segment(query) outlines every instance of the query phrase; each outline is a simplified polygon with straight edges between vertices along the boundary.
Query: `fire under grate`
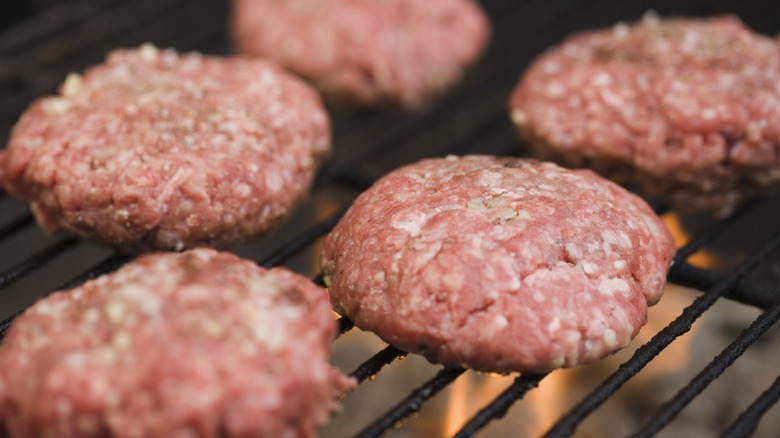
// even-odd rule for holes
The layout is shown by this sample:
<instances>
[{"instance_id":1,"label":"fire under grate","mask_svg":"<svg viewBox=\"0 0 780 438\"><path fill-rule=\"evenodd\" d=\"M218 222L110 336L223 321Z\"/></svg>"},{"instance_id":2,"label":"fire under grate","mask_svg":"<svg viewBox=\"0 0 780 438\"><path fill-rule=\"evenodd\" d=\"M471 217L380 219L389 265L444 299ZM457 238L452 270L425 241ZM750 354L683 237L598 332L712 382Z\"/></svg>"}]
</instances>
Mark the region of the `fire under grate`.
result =
<instances>
[{"instance_id":1,"label":"fire under grate","mask_svg":"<svg viewBox=\"0 0 780 438\"><path fill-rule=\"evenodd\" d=\"M232 250L265 266L284 265L317 279L312 260L317 255L321 238L333 227L353 198L384 173L423 157L471 153L524 155L524 147L511 128L506 108L509 91L531 59L573 31L636 20L650 7L663 15L706 15L734 12L756 30L773 36L780 28L774 7L770 3L688 1L635 2L562 0L518 2L511 0L483 0L494 26L493 41L484 59L470 71L460 86L430 109L420 114L379 111L332 111L335 153L318 174L311 200L277 233ZM779 197L748 203L727 218L681 217L688 234L669 275L669 282L701 291L695 299L624 362L595 383L585 397L575 401L545 429L544 437L576 435L577 428L667 347L685 333L716 303L730 300L762 309L757 318L743 326L726 347L677 390L676 394L647 413L636 427L622 433L639 437L658 435L699 395L780 319ZM0 141L4 145L9 132L24 107L37 96L52 92L67 73L100 62L109 50L152 42L160 46L223 55L231 52L226 36L228 4L211 0L73 0L43 8L0 32ZM0 192L0 336L4 335L15 317L38 297L54 290L71 287L121 266L131 258L73 238L41 235L25 205ZM434 374L378 414L361 420L361 428L350 434L363 437L407 433L398 428L470 370L430 365ZM546 375L509 375L507 388L465 417L452 434L457 437L493 436L487 426L501 420L519 401L559 370ZM780 397L780 377L737 407L719 431L725 437L751 436ZM352 373L363 384L385 373L408 354L387 344L366 360L361 360ZM705 269L690 260L704 251L728 260ZM355 331L347 319L340 320L343 339ZM773 380L780 372L775 363L766 363L765 370Z\"/></svg>"}]
</instances>

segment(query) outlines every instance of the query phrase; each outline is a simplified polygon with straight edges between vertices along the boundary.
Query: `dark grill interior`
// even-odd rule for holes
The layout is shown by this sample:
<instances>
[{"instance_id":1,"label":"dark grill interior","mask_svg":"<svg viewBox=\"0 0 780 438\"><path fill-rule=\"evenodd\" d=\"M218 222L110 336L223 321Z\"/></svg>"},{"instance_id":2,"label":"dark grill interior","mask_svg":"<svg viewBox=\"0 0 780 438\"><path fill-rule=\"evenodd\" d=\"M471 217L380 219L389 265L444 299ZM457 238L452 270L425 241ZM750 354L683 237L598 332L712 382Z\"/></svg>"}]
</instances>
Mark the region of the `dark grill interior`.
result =
<instances>
[{"instance_id":1,"label":"dark grill interior","mask_svg":"<svg viewBox=\"0 0 780 438\"><path fill-rule=\"evenodd\" d=\"M545 1L483 0L494 26L493 41L486 56L455 90L424 113L410 114L388 111L332 111L335 153L318 175L313 196L279 232L231 250L266 266L283 264L315 279L320 239L332 227L355 196L377 178L400 165L423 157L471 153L522 155L525 149L511 128L505 105L511 88L531 59L572 31L636 20L650 7L663 15L708 15L727 12L736 13L753 28L770 36L780 31L780 21L772 2L702 1ZM729 299L762 309L757 319L738 327L721 353L673 391L671 399L646 411L638 425L620 433L641 436L661 435L665 427L780 319L780 261L775 254L780 243L780 198L775 197L750 203L722 221L703 216L682 216L681 221L691 237L679 251L669 278L672 283L697 289L700 293L690 305L677 308L676 319L660 329L623 364L592 381L587 396L570 402L569 412L554 421L546 436L569 436L664 349L687 331L715 304ZM227 3L205 0L74 0L53 5L43 0L10 6L0 23L0 144L5 144L9 131L25 106L36 96L52 92L69 71L79 71L102 60L109 50L150 41L157 45L224 55L231 52L226 36ZM37 229L25 205L0 192L0 321L0 336L4 335L16 315L36 299L55 289L72 286L120 266L130 258L80 240L62 236L46 237ZM428 366L430 377L398 399L388 400L386 413L356 420L360 436L378 436L413 415L469 370ZM718 431L730 437L751 435L770 415L780 393L777 362L762 366L769 377L766 390L748 394L745 403L735 404L730 418L703 418L702 422L722 424ZM455 436L502 436L488 428L549 377L544 375L510 375L508 388L474 412ZM353 374L362 382L390 373L407 354L390 346L355 361ZM704 270L687 260L701 250L715 256L716 264ZM348 342L354 331L350 322L342 319L342 333L349 332L337 344ZM780 341L780 336L763 336L762 342ZM405 436L404 427L388 434ZM350 416L348 395L345 416ZM372 390L366 383L359 391Z\"/></svg>"}]
</instances>

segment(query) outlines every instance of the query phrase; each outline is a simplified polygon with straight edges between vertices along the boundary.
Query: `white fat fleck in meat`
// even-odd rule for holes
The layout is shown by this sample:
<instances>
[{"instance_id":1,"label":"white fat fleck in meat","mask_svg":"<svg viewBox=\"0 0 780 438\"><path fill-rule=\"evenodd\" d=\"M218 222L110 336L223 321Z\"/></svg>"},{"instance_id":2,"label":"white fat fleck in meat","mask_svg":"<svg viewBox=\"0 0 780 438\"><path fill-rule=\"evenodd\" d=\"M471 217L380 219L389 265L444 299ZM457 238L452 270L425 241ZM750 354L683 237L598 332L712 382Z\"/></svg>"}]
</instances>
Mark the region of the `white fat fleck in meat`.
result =
<instances>
[{"instance_id":1,"label":"white fat fleck in meat","mask_svg":"<svg viewBox=\"0 0 780 438\"><path fill-rule=\"evenodd\" d=\"M556 333L561 327L561 322L560 318L556 317L554 317L550 322L547 327L549 334L552 335Z\"/></svg>"},{"instance_id":2,"label":"white fat fleck in meat","mask_svg":"<svg viewBox=\"0 0 780 438\"><path fill-rule=\"evenodd\" d=\"M266 173L265 178L266 186L271 193L278 193L282 189L283 183L282 179L280 177L279 173L275 171L270 171Z\"/></svg>"},{"instance_id":3,"label":"white fat fleck in meat","mask_svg":"<svg viewBox=\"0 0 780 438\"><path fill-rule=\"evenodd\" d=\"M618 39L623 39L628 37L630 29L628 24L624 22L618 22L612 27L613 36Z\"/></svg>"},{"instance_id":4,"label":"white fat fleck in meat","mask_svg":"<svg viewBox=\"0 0 780 438\"><path fill-rule=\"evenodd\" d=\"M167 182L160 194L160 208L164 211L167 202L173 194L177 192L184 183L192 174L192 169L179 168Z\"/></svg>"},{"instance_id":5,"label":"white fat fleck in meat","mask_svg":"<svg viewBox=\"0 0 780 438\"><path fill-rule=\"evenodd\" d=\"M613 348L616 347L617 343L616 338L617 340L617 336L615 331L609 328L606 328L603 333L603 338L605 343L609 348Z\"/></svg>"},{"instance_id":6,"label":"white fat fleck in meat","mask_svg":"<svg viewBox=\"0 0 780 438\"><path fill-rule=\"evenodd\" d=\"M476 183L481 186L488 187L492 187L501 186L503 178L501 173L496 171L490 170L485 170L480 173L478 179Z\"/></svg>"},{"instance_id":7,"label":"white fat fleck in meat","mask_svg":"<svg viewBox=\"0 0 780 438\"><path fill-rule=\"evenodd\" d=\"M148 288L143 286L129 284L122 287L115 292L116 299L125 301L128 303L132 303L148 315L153 315L158 314L162 306L162 298Z\"/></svg>"},{"instance_id":8,"label":"white fat fleck in meat","mask_svg":"<svg viewBox=\"0 0 780 438\"><path fill-rule=\"evenodd\" d=\"M711 108L707 108L703 110L702 109L701 114L702 118L706 120L714 120L717 116L717 112L715 109Z\"/></svg>"},{"instance_id":9,"label":"white fat fleck in meat","mask_svg":"<svg viewBox=\"0 0 780 438\"><path fill-rule=\"evenodd\" d=\"M605 231L602 231L601 235L605 243L612 245L616 244L618 241L618 236L613 231L607 230L603 230Z\"/></svg>"},{"instance_id":10,"label":"white fat fleck in meat","mask_svg":"<svg viewBox=\"0 0 780 438\"><path fill-rule=\"evenodd\" d=\"M117 300L111 300L105 307L106 316L110 322L114 324L118 324L123 321L125 313L125 305L121 302Z\"/></svg>"},{"instance_id":11,"label":"white fat fleck in meat","mask_svg":"<svg viewBox=\"0 0 780 438\"><path fill-rule=\"evenodd\" d=\"M248 280L247 284L247 288L250 292L254 294L269 295L278 295L281 291L278 282L268 276L264 276L262 277L254 277Z\"/></svg>"},{"instance_id":12,"label":"white fat fleck in meat","mask_svg":"<svg viewBox=\"0 0 780 438\"><path fill-rule=\"evenodd\" d=\"M67 308L67 303L63 301L42 301L34 307L33 306L33 311L39 314L44 315L59 314L66 306Z\"/></svg>"},{"instance_id":13,"label":"white fat fleck in meat","mask_svg":"<svg viewBox=\"0 0 780 438\"><path fill-rule=\"evenodd\" d=\"M571 259L575 260L579 260L583 257L583 253L581 249L577 244L569 242L565 244L565 250Z\"/></svg>"},{"instance_id":14,"label":"white fat fleck in meat","mask_svg":"<svg viewBox=\"0 0 780 438\"><path fill-rule=\"evenodd\" d=\"M252 193L251 187L249 185L245 184L240 184L236 186L236 192L240 197L244 198L248 198Z\"/></svg>"},{"instance_id":15,"label":"white fat fleck in meat","mask_svg":"<svg viewBox=\"0 0 780 438\"><path fill-rule=\"evenodd\" d=\"M77 73L69 73L62 87L61 93L63 97L70 98L74 97L83 89L83 85L82 76Z\"/></svg>"},{"instance_id":16,"label":"white fat fleck in meat","mask_svg":"<svg viewBox=\"0 0 780 438\"><path fill-rule=\"evenodd\" d=\"M390 222L390 226L396 229L405 231L413 236L419 235L422 226L425 222L426 216L422 211L406 211L397 214L392 217Z\"/></svg>"},{"instance_id":17,"label":"white fat fleck in meat","mask_svg":"<svg viewBox=\"0 0 780 438\"><path fill-rule=\"evenodd\" d=\"M594 75L592 79L592 83L597 86L603 87L612 83L613 79L609 73L605 72L601 72L595 75ZM605 89L601 92L606 91Z\"/></svg>"},{"instance_id":18,"label":"white fat fleck in meat","mask_svg":"<svg viewBox=\"0 0 780 438\"><path fill-rule=\"evenodd\" d=\"M434 211L437 213L446 212L444 211L462 210L464 206L457 204L445 204L447 205L443 205L434 207Z\"/></svg>"},{"instance_id":19,"label":"white fat fleck in meat","mask_svg":"<svg viewBox=\"0 0 780 438\"><path fill-rule=\"evenodd\" d=\"M618 243L620 247L626 248L630 248L632 245L632 241L628 234L622 231L621 230L618 234Z\"/></svg>"},{"instance_id":20,"label":"white fat fleck in meat","mask_svg":"<svg viewBox=\"0 0 780 438\"><path fill-rule=\"evenodd\" d=\"M528 118L526 113L524 111L520 110L514 110L511 114L511 118L513 123L518 126L523 125L527 122Z\"/></svg>"},{"instance_id":21,"label":"white fat fleck in meat","mask_svg":"<svg viewBox=\"0 0 780 438\"><path fill-rule=\"evenodd\" d=\"M457 272L453 271L445 273L441 280L443 284L446 289L452 291L456 291L461 289L465 280L465 277L462 272Z\"/></svg>"},{"instance_id":22,"label":"white fat fleck in meat","mask_svg":"<svg viewBox=\"0 0 780 438\"><path fill-rule=\"evenodd\" d=\"M467 208L470 209L479 211L483 211L487 209L487 207L481 198L474 198L469 200L467 204Z\"/></svg>"},{"instance_id":23,"label":"white fat fleck in meat","mask_svg":"<svg viewBox=\"0 0 780 438\"><path fill-rule=\"evenodd\" d=\"M208 336L216 338L220 337L226 333L227 329L226 325L221 323L219 320L215 319L208 318L203 320L200 325L204 333Z\"/></svg>"},{"instance_id":24,"label":"white fat fleck in meat","mask_svg":"<svg viewBox=\"0 0 780 438\"><path fill-rule=\"evenodd\" d=\"M517 218L523 220L529 220L533 217L529 211L520 209L522 210L517 210Z\"/></svg>"},{"instance_id":25,"label":"white fat fleck in meat","mask_svg":"<svg viewBox=\"0 0 780 438\"><path fill-rule=\"evenodd\" d=\"M139 51L141 59L142 59L148 62L153 62L158 58L159 54L159 49L151 43L145 43L140 47Z\"/></svg>"},{"instance_id":26,"label":"white fat fleck in meat","mask_svg":"<svg viewBox=\"0 0 780 438\"><path fill-rule=\"evenodd\" d=\"M558 98L562 97L566 94L567 88L560 82L556 81L552 81L548 83L545 89L545 94L550 98Z\"/></svg>"},{"instance_id":27,"label":"white fat fleck in meat","mask_svg":"<svg viewBox=\"0 0 780 438\"><path fill-rule=\"evenodd\" d=\"M625 106L625 101L620 95L609 90L605 89L606 90L602 90L600 94L605 103L613 107L617 108L621 108Z\"/></svg>"},{"instance_id":28,"label":"white fat fleck in meat","mask_svg":"<svg viewBox=\"0 0 780 438\"><path fill-rule=\"evenodd\" d=\"M547 61L549 62L544 62L542 65L542 69L544 73L550 74L554 74L560 72L562 68L561 64L557 62L551 62Z\"/></svg>"},{"instance_id":29,"label":"white fat fleck in meat","mask_svg":"<svg viewBox=\"0 0 780 438\"><path fill-rule=\"evenodd\" d=\"M587 248L589 253L593 254L594 253L598 253L601 248L601 243L592 240L590 241L585 243L585 247Z\"/></svg>"},{"instance_id":30,"label":"white fat fleck in meat","mask_svg":"<svg viewBox=\"0 0 780 438\"><path fill-rule=\"evenodd\" d=\"M125 331L119 331L115 332L112 338L112 346L118 351L125 351L129 350L132 346L132 339L130 335Z\"/></svg>"},{"instance_id":31,"label":"white fat fleck in meat","mask_svg":"<svg viewBox=\"0 0 780 438\"><path fill-rule=\"evenodd\" d=\"M565 337L564 346L566 347L565 358L565 363L572 365L578 363L579 355L579 344L581 337L580 331L570 330L565 332Z\"/></svg>"},{"instance_id":32,"label":"white fat fleck in meat","mask_svg":"<svg viewBox=\"0 0 780 438\"><path fill-rule=\"evenodd\" d=\"M94 323L99 322L99 321L101 317L100 312L97 308L91 308L83 312L82 316L82 320L87 323Z\"/></svg>"},{"instance_id":33,"label":"white fat fleck in meat","mask_svg":"<svg viewBox=\"0 0 780 438\"><path fill-rule=\"evenodd\" d=\"M56 407L57 413L65 417L71 416L73 411L73 405L70 400L63 398L59 398L56 402Z\"/></svg>"},{"instance_id":34,"label":"white fat fleck in meat","mask_svg":"<svg viewBox=\"0 0 780 438\"><path fill-rule=\"evenodd\" d=\"M518 217L518 212L513 209L509 208L500 208L495 213L495 217L501 221L505 221L514 219Z\"/></svg>"},{"instance_id":35,"label":"white fat fleck in meat","mask_svg":"<svg viewBox=\"0 0 780 438\"><path fill-rule=\"evenodd\" d=\"M43 106L44 110L50 114L56 115L60 115L66 113L70 107L70 103L67 99L55 97L49 98L43 101Z\"/></svg>"},{"instance_id":36,"label":"white fat fleck in meat","mask_svg":"<svg viewBox=\"0 0 780 438\"><path fill-rule=\"evenodd\" d=\"M621 294L628 299L631 293L631 288L630 284L626 281L620 278L614 278L612 279L606 279L601 281L598 286L598 291L602 294L609 296L617 294Z\"/></svg>"},{"instance_id":37,"label":"white fat fleck in meat","mask_svg":"<svg viewBox=\"0 0 780 438\"><path fill-rule=\"evenodd\" d=\"M65 365L71 368L78 369L82 369L86 366L87 362L87 354L79 351L68 354L62 359Z\"/></svg>"},{"instance_id":38,"label":"white fat fleck in meat","mask_svg":"<svg viewBox=\"0 0 780 438\"><path fill-rule=\"evenodd\" d=\"M226 133L233 135L235 135L241 132L241 127L234 121L228 121L221 123L218 127L218 131Z\"/></svg>"},{"instance_id":39,"label":"white fat fleck in meat","mask_svg":"<svg viewBox=\"0 0 780 438\"><path fill-rule=\"evenodd\" d=\"M595 263L588 261L586 261L580 264L583 271L586 275L592 276L598 274L599 272L599 266Z\"/></svg>"},{"instance_id":40,"label":"white fat fleck in meat","mask_svg":"<svg viewBox=\"0 0 780 438\"><path fill-rule=\"evenodd\" d=\"M484 329L484 334L489 336L497 333L503 330L509 326L509 321L504 315L498 314L493 317L485 324Z\"/></svg>"}]
</instances>

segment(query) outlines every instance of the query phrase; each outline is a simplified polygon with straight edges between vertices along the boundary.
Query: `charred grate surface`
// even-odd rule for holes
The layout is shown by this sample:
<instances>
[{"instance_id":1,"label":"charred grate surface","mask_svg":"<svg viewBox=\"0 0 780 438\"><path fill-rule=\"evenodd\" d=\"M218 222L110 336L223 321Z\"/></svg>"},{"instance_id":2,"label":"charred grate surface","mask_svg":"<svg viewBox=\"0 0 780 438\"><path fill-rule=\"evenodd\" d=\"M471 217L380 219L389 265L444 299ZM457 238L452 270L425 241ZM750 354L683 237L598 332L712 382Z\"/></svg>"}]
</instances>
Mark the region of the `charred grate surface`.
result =
<instances>
[{"instance_id":1,"label":"charred grate surface","mask_svg":"<svg viewBox=\"0 0 780 438\"><path fill-rule=\"evenodd\" d=\"M514 0L483 0L494 26L493 41L485 57L465 78L464 82L429 110L416 114L368 110L333 112L335 153L318 175L311 200L290 224L258 243L235 248L236 252L265 266L286 265L298 268L318 253L320 240L336 223L357 194L394 167L426 157L450 154L480 153L522 155L525 147L517 139L508 120L506 101L513 85L530 60L571 32L637 19L650 7L662 14L705 15L734 12L758 31L772 35L780 31L780 23L771 4L732 1L640 2L566 0L518 2ZM636 436L653 436L659 432L780 318L780 270L775 267L780 237L778 198L750 202L725 219L692 218L691 232L676 257L669 281L704 292L630 358L549 428L546 437L568 436L670 344L683 334L718 301L727 298L766 310L674 396L650 415ZM39 10L24 1L17 23L0 31L0 144L4 144L22 109L38 95L52 92L66 74L101 61L109 49L152 41L158 45L217 54L231 53L225 30L229 3L210 0L72 0ZM73 238L41 236L25 206L0 191L0 339L15 319L35 298L26 292L66 289L116 269L131 258L101 249ZM405 422L467 371L461 368L438 368L436 374L399 400L384 414L368 419L358 437L392 435L392 428ZM481 407L454 435L460 438L478 435L543 382L547 375L516 375L507 389ZM780 378L734 415L723 437L750 436L780 396ZM408 354L388 345L358 365L351 374L365 385ZM740 240L738 262L716 269L703 269L688 260L700 251L718 251L719 241ZM341 335L351 332L352 322L343 317L339 322ZM758 237L741 240L746 231Z\"/></svg>"}]
</instances>

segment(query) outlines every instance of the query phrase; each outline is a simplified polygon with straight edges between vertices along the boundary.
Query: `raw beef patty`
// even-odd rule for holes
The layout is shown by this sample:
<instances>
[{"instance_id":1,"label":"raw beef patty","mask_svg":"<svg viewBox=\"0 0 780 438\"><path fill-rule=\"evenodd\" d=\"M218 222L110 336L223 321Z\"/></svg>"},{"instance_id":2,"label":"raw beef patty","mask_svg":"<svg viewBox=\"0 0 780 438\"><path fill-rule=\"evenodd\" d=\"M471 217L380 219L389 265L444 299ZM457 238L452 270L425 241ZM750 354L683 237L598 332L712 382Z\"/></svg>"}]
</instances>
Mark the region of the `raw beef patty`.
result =
<instances>
[{"instance_id":1,"label":"raw beef patty","mask_svg":"<svg viewBox=\"0 0 780 438\"><path fill-rule=\"evenodd\" d=\"M303 277L282 268L266 270L236 256L205 248L186 252L147 255L114 272L69 291L58 292L36 303L17 319L0 347L0 436L4 427L15 437L249 437L313 436L336 407L339 395L355 383L327 363L336 325L324 290Z\"/></svg>"},{"instance_id":2,"label":"raw beef patty","mask_svg":"<svg viewBox=\"0 0 780 438\"><path fill-rule=\"evenodd\" d=\"M354 104L369 105L388 103L410 108L420 107L458 82L465 68L477 61L486 46L490 32L488 19L477 3L470 0L234 0L232 18L233 37L236 48L240 53L273 59L309 80L331 101Z\"/></svg>"},{"instance_id":3,"label":"raw beef patty","mask_svg":"<svg viewBox=\"0 0 780 438\"><path fill-rule=\"evenodd\" d=\"M638 23L577 34L540 56L525 73L511 96L510 107L512 119L522 135L540 157L556 160L570 166L587 166L613 178L637 183L647 193L668 197L678 208L685 210L708 210L725 215L741 201L776 187L780 181L780 46L771 38L754 33L735 17L729 16L706 19L663 19L648 15Z\"/></svg>"},{"instance_id":4,"label":"raw beef patty","mask_svg":"<svg viewBox=\"0 0 780 438\"><path fill-rule=\"evenodd\" d=\"M29 107L12 131L7 150L0 157L1 184L8 192L29 201L39 225L48 232L66 231L129 251L160 249L178 250L201 245L222 247L268 231L285 218L309 189L318 163L330 150L330 122L316 93L305 83L267 62L259 60L214 58L195 53L181 54L147 45L135 50L116 50L104 63L79 74L71 74L55 96L40 98Z\"/></svg>"},{"instance_id":5,"label":"raw beef patty","mask_svg":"<svg viewBox=\"0 0 780 438\"><path fill-rule=\"evenodd\" d=\"M325 241L322 266L334 308L364 329L374 331L387 342L402 349L423 354L433 362L450 365L463 364L485 372L542 371L594 361L627 345L646 321L647 306L659 300L665 284L665 276L675 249L671 236L655 213L638 197L587 170L574 171L532 160L480 156L452 157L424 160L389 173L359 197Z\"/></svg>"}]
</instances>

